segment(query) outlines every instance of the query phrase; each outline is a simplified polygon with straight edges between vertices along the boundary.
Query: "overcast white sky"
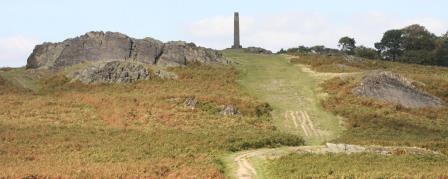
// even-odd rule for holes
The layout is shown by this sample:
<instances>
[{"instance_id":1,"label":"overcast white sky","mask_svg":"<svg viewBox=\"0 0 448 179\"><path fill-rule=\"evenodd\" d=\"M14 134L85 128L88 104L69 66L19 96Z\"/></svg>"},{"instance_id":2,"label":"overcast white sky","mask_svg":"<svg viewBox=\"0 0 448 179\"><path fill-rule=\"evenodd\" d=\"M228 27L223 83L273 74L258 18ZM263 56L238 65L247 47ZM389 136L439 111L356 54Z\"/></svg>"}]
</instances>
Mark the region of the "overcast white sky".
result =
<instances>
[{"instance_id":1,"label":"overcast white sky","mask_svg":"<svg viewBox=\"0 0 448 179\"><path fill-rule=\"evenodd\" d=\"M1 0L0 8L0 66L23 66L35 45L46 41L55 42L61 41L67 38L78 36L92 30L115 31L124 33L139 38L150 36L164 41L175 40L182 40L191 41L203 46L220 49L231 47L233 36L233 11L239 11L241 18L241 42L243 46L257 46L276 51L282 48L294 47L300 45L323 45L336 48L338 39L343 36L350 36L355 38L359 44L372 47L374 42L379 41L383 33L388 29L399 28L415 23L422 24L437 35L445 33L448 29L448 13L445 13L448 6L448 1L438 0L427 1L415 0L378 0L364 1L348 0L330 1L322 0L318 1L302 0L216 0L212 1L200 0L153 0L130 0L126 1L110 0L80 0L76 1L66 0Z\"/></svg>"}]
</instances>

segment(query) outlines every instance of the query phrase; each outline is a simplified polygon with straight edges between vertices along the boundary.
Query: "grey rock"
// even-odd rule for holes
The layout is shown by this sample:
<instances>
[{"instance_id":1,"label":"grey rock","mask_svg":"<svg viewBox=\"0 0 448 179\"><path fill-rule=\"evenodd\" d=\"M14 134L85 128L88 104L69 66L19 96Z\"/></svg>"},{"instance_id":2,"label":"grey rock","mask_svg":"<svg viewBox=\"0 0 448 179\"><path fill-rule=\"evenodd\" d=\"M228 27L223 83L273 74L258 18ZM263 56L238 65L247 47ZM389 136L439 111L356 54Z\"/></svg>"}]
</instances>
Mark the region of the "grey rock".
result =
<instances>
[{"instance_id":1,"label":"grey rock","mask_svg":"<svg viewBox=\"0 0 448 179\"><path fill-rule=\"evenodd\" d=\"M66 46L62 43L43 43L45 44L38 45L35 47L32 53L28 59L27 62L26 68L37 69L37 68L44 69L48 69L55 66L55 63L61 54L65 47Z\"/></svg>"},{"instance_id":2,"label":"grey rock","mask_svg":"<svg viewBox=\"0 0 448 179\"><path fill-rule=\"evenodd\" d=\"M328 143L324 146L323 150L318 151L318 152L325 153L341 153L345 154L362 153L375 153L383 155L398 155L402 154L421 155L444 155L439 152L433 151L427 149L415 147L395 147L373 146L365 146L346 144L338 144Z\"/></svg>"},{"instance_id":3,"label":"grey rock","mask_svg":"<svg viewBox=\"0 0 448 179\"><path fill-rule=\"evenodd\" d=\"M162 54L158 60L157 64L163 66L183 66L192 63L199 62L197 63L210 64L216 63L227 64L231 62L225 59L221 53L215 50L205 48L196 46L194 43L189 43L181 41L173 41L165 44Z\"/></svg>"},{"instance_id":4,"label":"grey rock","mask_svg":"<svg viewBox=\"0 0 448 179\"><path fill-rule=\"evenodd\" d=\"M184 107L192 109L195 109L198 103L198 100L194 97L187 97L184 102Z\"/></svg>"},{"instance_id":5,"label":"grey rock","mask_svg":"<svg viewBox=\"0 0 448 179\"><path fill-rule=\"evenodd\" d=\"M419 90L413 85L411 81L398 74L382 71L374 71L365 75L360 85L353 89L353 93L361 96L373 98L374 99L396 103L408 108L417 108L436 107L440 107L444 105L444 103L441 99Z\"/></svg>"},{"instance_id":6,"label":"grey rock","mask_svg":"<svg viewBox=\"0 0 448 179\"><path fill-rule=\"evenodd\" d=\"M160 69L155 72L155 75L161 79L166 80L171 80L178 79L178 75L176 73L164 70L165 69Z\"/></svg>"},{"instance_id":7,"label":"grey rock","mask_svg":"<svg viewBox=\"0 0 448 179\"><path fill-rule=\"evenodd\" d=\"M133 82L139 80L146 80L150 78L150 74L143 64L138 62L126 61L112 61L110 62L102 62L88 66L80 71L75 72L68 77L70 77L83 83L91 84L94 83L128 83Z\"/></svg>"},{"instance_id":8,"label":"grey rock","mask_svg":"<svg viewBox=\"0 0 448 179\"><path fill-rule=\"evenodd\" d=\"M233 116L240 115L240 113L237 107L236 107L232 105L229 105L225 106L221 106L221 110L222 109L220 113L225 116Z\"/></svg>"},{"instance_id":9,"label":"grey rock","mask_svg":"<svg viewBox=\"0 0 448 179\"><path fill-rule=\"evenodd\" d=\"M358 153L365 152L366 150L366 148L361 146L345 144L337 144L327 143L326 145L328 152L333 153L345 153L349 154L354 153Z\"/></svg>"},{"instance_id":10,"label":"grey rock","mask_svg":"<svg viewBox=\"0 0 448 179\"><path fill-rule=\"evenodd\" d=\"M107 33L99 32L90 32L82 36L75 38L66 40L59 45L63 46L63 50L60 55L56 59L53 67L57 69L81 63L86 61L113 60L125 60L130 58L130 52L133 44L132 39L125 35L124 34L108 32Z\"/></svg>"},{"instance_id":11,"label":"grey rock","mask_svg":"<svg viewBox=\"0 0 448 179\"><path fill-rule=\"evenodd\" d=\"M244 51L249 53L264 54L272 54L272 51L267 50L259 47L248 47L244 49Z\"/></svg>"},{"instance_id":12,"label":"grey rock","mask_svg":"<svg viewBox=\"0 0 448 179\"><path fill-rule=\"evenodd\" d=\"M147 37L148 38L140 39L133 39L133 46L131 55L130 59L138 61L143 63L150 64L156 64L157 60L160 56L162 54L164 45L161 41Z\"/></svg>"},{"instance_id":13,"label":"grey rock","mask_svg":"<svg viewBox=\"0 0 448 179\"><path fill-rule=\"evenodd\" d=\"M135 39L121 33L109 32L89 32L82 36L66 40L59 43L46 43L36 46L33 52L28 59L26 67L34 69L50 69L59 70L63 68L85 62L106 61L124 61L129 60L141 62L147 64L157 64L163 66L174 66L185 65L190 62L211 63L230 63L222 55L221 53L215 50L198 47L194 43L176 42L170 42L166 44L160 41L151 38L139 39Z\"/></svg>"}]
</instances>

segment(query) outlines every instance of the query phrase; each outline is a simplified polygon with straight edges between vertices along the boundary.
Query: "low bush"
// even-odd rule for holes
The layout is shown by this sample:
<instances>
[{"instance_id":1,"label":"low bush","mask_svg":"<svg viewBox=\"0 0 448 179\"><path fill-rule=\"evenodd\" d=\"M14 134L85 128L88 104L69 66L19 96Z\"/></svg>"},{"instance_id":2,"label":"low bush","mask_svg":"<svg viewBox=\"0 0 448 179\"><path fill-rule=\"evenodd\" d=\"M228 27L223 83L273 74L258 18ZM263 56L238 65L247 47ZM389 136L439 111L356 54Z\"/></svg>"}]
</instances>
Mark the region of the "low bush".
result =
<instances>
[{"instance_id":1,"label":"low bush","mask_svg":"<svg viewBox=\"0 0 448 179\"><path fill-rule=\"evenodd\" d=\"M304 142L303 138L296 135L284 133L276 132L271 135L256 138L250 139L234 138L230 138L227 143L229 144L228 149L228 150L233 152L251 149L268 148L273 148L283 146L299 146L304 145L305 140Z\"/></svg>"}]
</instances>

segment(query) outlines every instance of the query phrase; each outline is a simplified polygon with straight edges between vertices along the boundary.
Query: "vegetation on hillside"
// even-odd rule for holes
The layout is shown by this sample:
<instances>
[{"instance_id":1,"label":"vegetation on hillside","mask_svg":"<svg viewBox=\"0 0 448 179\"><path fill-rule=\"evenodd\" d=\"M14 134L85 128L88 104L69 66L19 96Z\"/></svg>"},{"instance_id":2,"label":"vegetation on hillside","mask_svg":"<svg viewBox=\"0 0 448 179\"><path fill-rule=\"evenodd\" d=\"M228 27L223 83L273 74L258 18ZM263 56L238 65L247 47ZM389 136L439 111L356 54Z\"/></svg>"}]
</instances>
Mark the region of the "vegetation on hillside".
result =
<instances>
[{"instance_id":1,"label":"vegetation on hillside","mask_svg":"<svg viewBox=\"0 0 448 179\"><path fill-rule=\"evenodd\" d=\"M225 55L240 64L236 68L241 71L240 75L239 82L245 92L260 99L269 103L273 108L272 114L274 122L279 129L283 131L304 136L307 145L318 145L328 140L333 139L338 136L343 129L337 116L333 115L322 108L319 101L320 97L319 84L311 75L305 72L298 70L296 66L292 66L288 59L278 55L262 55L246 53L241 53L234 50L226 50ZM310 127L311 132L317 132L307 136L307 131L304 131L300 121L306 119L299 115L301 113L309 118L309 123L314 127Z\"/></svg>"},{"instance_id":2,"label":"vegetation on hillside","mask_svg":"<svg viewBox=\"0 0 448 179\"><path fill-rule=\"evenodd\" d=\"M377 48L381 58L386 60L420 64L435 65L439 65L448 66L448 34L437 36L429 31L423 26L416 24L415 25L411 25L402 29L396 29L385 32L381 41L375 44L375 48Z\"/></svg>"},{"instance_id":3,"label":"vegetation on hillside","mask_svg":"<svg viewBox=\"0 0 448 179\"><path fill-rule=\"evenodd\" d=\"M71 83L63 76L56 76L43 81L39 92L4 90L12 86L0 77L1 100L0 107L0 168L0 176L9 177L79 177L83 178L104 177L125 177L138 176L142 177L223 178L223 167L218 158L234 151L265 147L275 147L283 145L301 145L304 141L298 136L281 132L274 126L269 116L259 114L268 108L265 104L241 92L240 87L236 82L237 71L231 67L217 66L194 65L189 67L171 69L179 75L179 80L164 80L156 79L121 85L116 84L86 85L79 83ZM220 105L236 105L243 115L232 117L227 117L215 112ZM182 105L186 98L192 96L208 107L199 107L195 109L186 108Z\"/></svg>"},{"instance_id":4,"label":"vegetation on hillside","mask_svg":"<svg viewBox=\"0 0 448 179\"><path fill-rule=\"evenodd\" d=\"M447 163L448 145L448 107L419 109L409 109L399 105L374 100L357 96L352 93L352 89L358 85L364 72L372 70L385 70L399 73L412 80L417 87L448 102L448 68L428 66L355 58L339 55L300 54L293 58L290 62L297 64L307 65L317 72L330 72L335 73L358 72L342 77L337 77L326 81L320 85L329 95L321 102L325 109L345 118L344 123L347 129L338 138L330 141L334 143L341 143L365 145L400 146L416 146L438 151L446 155L414 155L398 152L390 156L370 153L350 154L293 154L270 160L263 167L268 178L322 177L351 178L383 178L408 177L431 178L446 177L448 169Z\"/></svg>"},{"instance_id":5,"label":"vegetation on hillside","mask_svg":"<svg viewBox=\"0 0 448 179\"><path fill-rule=\"evenodd\" d=\"M310 47L300 46L297 48L290 48L286 50L282 49L277 53L282 54L307 54L311 53L318 54L335 54L339 55L344 54L370 59L376 59L390 61L427 65L448 66L448 33L440 36L438 36L430 32L423 26L416 24L400 29L387 30L380 41L374 44L375 48L376 49L363 46L356 46L356 42L355 38L347 37L342 37L338 42L338 46L341 50L328 48L321 46Z\"/></svg>"},{"instance_id":6,"label":"vegetation on hillside","mask_svg":"<svg viewBox=\"0 0 448 179\"><path fill-rule=\"evenodd\" d=\"M375 145L398 146L416 146L439 151L448 154L448 107L438 108L413 109L405 108L399 105L360 97L353 94L352 89L360 82L360 76L355 76L342 78L340 77L329 80L321 85L330 96L322 102L323 106L328 110L336 114L346 118L345 124L348 129L337 139L334 142L368 145L377 144ZM448 69L441 67L434 67L418 65L405 64L393 62L380 61L360 59L347 59L341 56L302 55L291 62L310 65L314 70L322 72L361 72L369 70L386 70L399 73L412 80L417 87L448 102L448 77Z\"/></svg>"},{"instance_id":7,"label":"vegetation on hillside","mask_svg":"<svg viewBox=\"0 0 448 179\"><path fill-rule=\"evenodd\" d=\"M379 154L363 153L349 155L345 154L327 154L323 155L317 154L292 154L273 160L268 164L269 172L268 178L306 178L310 177L315 178L327 177L334 178L436 178L448 175L448 165L446 165L448 157L435 155L426 156L422 156L403 154L398 154L387 156Z\"/></svg>"}]
</instances>

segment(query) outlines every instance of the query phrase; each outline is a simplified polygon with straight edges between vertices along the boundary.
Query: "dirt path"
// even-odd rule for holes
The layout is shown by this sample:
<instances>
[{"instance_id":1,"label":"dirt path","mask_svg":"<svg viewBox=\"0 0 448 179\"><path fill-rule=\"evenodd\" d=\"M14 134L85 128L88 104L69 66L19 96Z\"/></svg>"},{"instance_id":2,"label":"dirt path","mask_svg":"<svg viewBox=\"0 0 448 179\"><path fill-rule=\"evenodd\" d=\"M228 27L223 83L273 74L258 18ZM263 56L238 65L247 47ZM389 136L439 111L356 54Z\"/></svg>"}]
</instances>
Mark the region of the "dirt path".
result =
<instances>
[{"instance_id":1,"label":"dirt path","mask_svg":"<svg viewBox=\"0 0 448 179\"><path fill-rule=\"evenodd\" d=\"M385 155L389 155L399 150L404 150L409 154L434 154L434 152L418 148L394 147L368 146L361 146L342 144L331 144L321 145L337 137L342 131L342 126L338 117L328 113L321 108L320 100L322 95L325 96L319 89L319 83L329 78L354 75L358 73L323 73L315 72L305 65L290 65L288 56L268 55L258 55L234 52L225 54L234 60L238 63L237 67L241 72L240 84L248 93L253 95L263 101L266 101L274 107L273 116L274 123L279 129L289 133L298 134L303 136L308 146L279 148L271 149L262 149L250 151L246 151L229 156L225 161L228 168L229 177L245 179L252 178L265 178L265 172L264 164L270 159L283 156L292 153L313 153L317 154L336 153L343 153L348 154L352 153L367 152L377 153Z\"/></svg>"},{"instance_id":2,"label":"dirt path","mask_svg":"<svg viewBox=\"0 0 448 179\"><path fill-rule=\"evenodd\" d=\"M343 144L335 144L327 143L326 145L314 146L310 146L290 147L274 149L263 149L250 151L246 151L240 154L235 157L235 161L238 165L238 170L235 178L241 179L245 179L264 178L262 174L258 175L258 174L254 167L250 162L251 159L272 159L281 157L287 155L291 153L299 153L303 154L307 153L318 154L326 154L330 153L341 154L366 153L374 153L384 155L392 155L398 151L401 152L413 155L443 155L443 154L429 150L421 148L413 147L395 147L373 146L366 146Z\"/></svg>"},{"instance_id":3,"label":"dirt path","mask_svg":"<svg viewBox=\"0 0 448 179\"><path fill-rule=\"evenodd\" d=\"M255 151L253 152L248 152L240 155L236 157L234 161L236 162L238 166L237 173L237 178L242 179L248 179L253 178L257 176L257 173L254 167L250 164L249 159L252 157L254 157L260 153L259 151Z\"/></svg>"},{"instance_id":4,"label":"dirt path","mask_svg":"<svg viewBox=\"0 0 448 179\"><path fill-rule=\"evenodd\" d=\"M303 70L300 66L292 65L287 57L279 55L260 55L234 52L232 53L226 52L225 55L237 62L236 68L240 71L239 83L245 91L261 100L269 103L275 109L272 113L273 121L277 128L286 132L303 136L306 141L307 145L321 145L327 141L335 138L342 132L343 128L338 117L322 109L320 101L324 95L319 89L319 85L322 80L309 72Z\"/></svg>"},{"instance_id":5,"label":"dirt path","mask_svg":"<svg viewBox=\"0 0 448 179\"><path fill-rule=\"evenodd\" d=\"M307 144L313 146L320 145L329 140L336 138L342 131L342 127L339 118L323 110L320 103L321 93L318 89L320 83L325 79L317 73L313 73L304 66L292 65L287 57L278 55L258 55L245 53L232 52L224 54L237 62L236 66L241 73L239 83L247 93L251 94L261 100L267 102L273 106L274 110L272 114L274 124L281 130L286 132L303 136ZM260 178L264 173L257 168L257 160L250 160L266 157L278 153L286 154L295 151L291 149L272 149L270 150L261 150L244 152L235 156L231 159L227 159L233 174L231 176L239 178ZM306 147L301 149L305 150Z\"/></svg>"}]
</instances>

